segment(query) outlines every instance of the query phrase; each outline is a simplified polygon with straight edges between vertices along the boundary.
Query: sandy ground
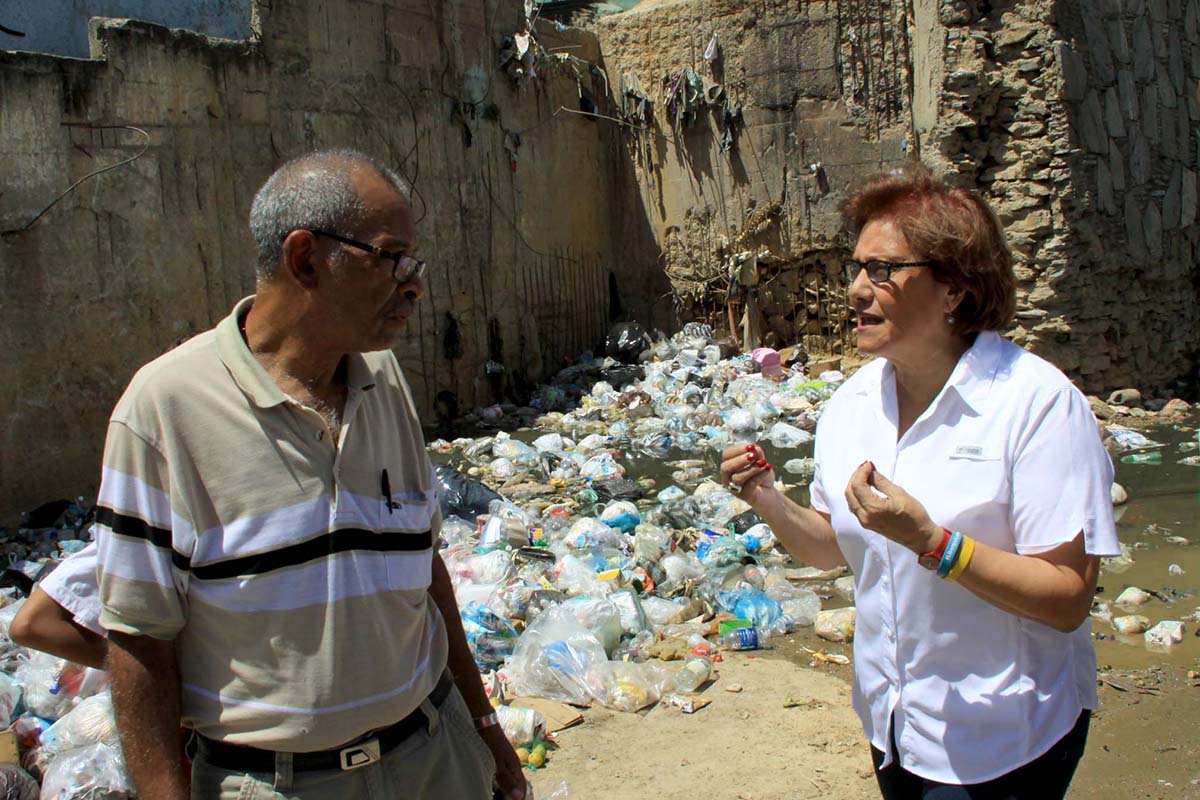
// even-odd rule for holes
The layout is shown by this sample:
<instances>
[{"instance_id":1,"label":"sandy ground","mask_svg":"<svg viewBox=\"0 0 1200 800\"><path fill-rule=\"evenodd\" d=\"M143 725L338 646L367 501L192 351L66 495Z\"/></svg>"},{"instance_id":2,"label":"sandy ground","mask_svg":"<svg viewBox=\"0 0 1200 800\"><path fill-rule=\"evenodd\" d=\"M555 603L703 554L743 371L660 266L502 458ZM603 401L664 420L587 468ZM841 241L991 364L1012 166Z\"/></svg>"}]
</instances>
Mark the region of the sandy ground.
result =
<instances>
[{"instance_id":1,"label":"sandy ground","mask_svg":"<svg viewBox=\"0 0 1200 800\"><path fill-rule=\"evenodd\" d=\"M690 716L662 706L637 716L593 708L583 711L585 723L559 733L559 745L546 768L530 775L539 798L545 798L565 780L572 800L797 800L804 798L859 800L879 796L870 768L869 751L849 700L850 667L823 665L811 668L809 656L794 647L779 651L730 655L715 681L702 692L714 703ZM1189 679L1187 666L1163 665L1146 669L1101 669L1100 709L1093 719L1087 748L1067 800L1200 800L1200 739L1196 728L1200 713L1200 679ZM815 702L784 709L787 697ZM741 683L743 691L734 695L723 689ZM848 652L849 647L833 645L828 650Z\"/></svg>"},{"instance_id":2,"label":"sandy ground","mask_svg":"<svg viewBox=\"0 0 1200 800\"><path fill-rule=\"evenodd\" d=\"M548 766L532 776L537 798L545 798L565 779L571 800L594 800L616 798L669 800L796 800L807 798L858 800L878 796L870 765L869 751L850 703L849 667L825 666L815 669L772 657L732 654L720 665L717 679L702 693L714 702L691 716L659 705L642 716L592 708L584 712L585 723L559 733L559 749L552 753ZM792 708L783 708L789 694L796 700L816 702ZM739 694L724 690L736 683L744 688Z\"/></svg>"}]
</instances>

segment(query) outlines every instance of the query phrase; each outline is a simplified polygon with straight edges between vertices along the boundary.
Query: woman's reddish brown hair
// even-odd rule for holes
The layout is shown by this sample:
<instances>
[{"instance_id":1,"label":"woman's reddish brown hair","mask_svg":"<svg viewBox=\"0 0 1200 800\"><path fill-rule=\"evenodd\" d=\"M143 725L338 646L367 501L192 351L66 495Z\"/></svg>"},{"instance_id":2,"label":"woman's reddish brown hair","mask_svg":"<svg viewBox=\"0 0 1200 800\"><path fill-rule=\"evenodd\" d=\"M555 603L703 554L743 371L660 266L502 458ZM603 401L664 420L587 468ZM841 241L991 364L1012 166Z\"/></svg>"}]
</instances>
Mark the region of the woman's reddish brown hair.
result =
<instances>
[{"instance_id":1,"label":"woman's reddish brown hair","mask_svg":"<svg viewBox=\"0 0 1200 800\"><path fill-rule=\"evenodd\" d=\"M987 330L1003 330L1011 324L1015 311L1015 280L1012 257L999 221L988 205L975 192L949 186L921 165L903 169L871 179L843 201L841 211L849 231L856 237L871 220L888 219L894 222L920 257L934 262L937 279L965 289L966 295L954 312L956 332L964 335Z\"/></svg>"}]
</instances>

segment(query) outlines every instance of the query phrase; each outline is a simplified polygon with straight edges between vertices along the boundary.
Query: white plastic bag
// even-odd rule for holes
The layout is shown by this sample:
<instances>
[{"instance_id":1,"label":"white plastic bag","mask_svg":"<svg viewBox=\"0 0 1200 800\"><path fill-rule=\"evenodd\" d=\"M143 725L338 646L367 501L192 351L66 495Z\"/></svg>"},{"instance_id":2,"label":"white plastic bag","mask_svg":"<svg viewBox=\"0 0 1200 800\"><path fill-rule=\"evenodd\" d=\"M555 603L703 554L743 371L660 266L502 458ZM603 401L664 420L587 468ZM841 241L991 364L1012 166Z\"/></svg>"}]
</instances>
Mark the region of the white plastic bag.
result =
<instances>
[{"instance_id":1,"label":"white plastic bag","mask_svg":"<svg viewBox=\"0 0 1200 800\"><path fill-rule=\"evenodd\" d=\"M135 791L120 749L103 744L96 744L63 753L51 762L44 777L40 796L41 800L130 800L135 797Z\"/></svg>"}]
</instances>

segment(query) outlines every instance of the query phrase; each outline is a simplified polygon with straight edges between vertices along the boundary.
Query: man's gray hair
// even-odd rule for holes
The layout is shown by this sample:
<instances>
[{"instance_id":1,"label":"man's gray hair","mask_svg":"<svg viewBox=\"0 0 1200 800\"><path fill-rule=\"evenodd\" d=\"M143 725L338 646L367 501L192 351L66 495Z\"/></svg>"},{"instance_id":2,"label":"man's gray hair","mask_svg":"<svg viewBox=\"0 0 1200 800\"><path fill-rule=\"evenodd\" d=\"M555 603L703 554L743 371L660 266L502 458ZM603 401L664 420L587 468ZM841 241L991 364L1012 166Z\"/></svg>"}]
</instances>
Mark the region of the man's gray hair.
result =
<instances>
[{"instance_id":1,"label":"man's gray hair","mask_svg":"<svg viewBox=\"0 0 1200 800\"><path fill-rule=\"evenodd\" d=\"M352 173L357 168L369 168L390 182L406 201L409 196L409 186L395 171L367 155L348 149L312 152L289 161L275 171L254 196L248 222L258 250L256 272L260 278L271 278L275 273L282 255L283 241L291 231L320 229L352 238L367 211L353 184Z\"/></svg>"}]
</instances>

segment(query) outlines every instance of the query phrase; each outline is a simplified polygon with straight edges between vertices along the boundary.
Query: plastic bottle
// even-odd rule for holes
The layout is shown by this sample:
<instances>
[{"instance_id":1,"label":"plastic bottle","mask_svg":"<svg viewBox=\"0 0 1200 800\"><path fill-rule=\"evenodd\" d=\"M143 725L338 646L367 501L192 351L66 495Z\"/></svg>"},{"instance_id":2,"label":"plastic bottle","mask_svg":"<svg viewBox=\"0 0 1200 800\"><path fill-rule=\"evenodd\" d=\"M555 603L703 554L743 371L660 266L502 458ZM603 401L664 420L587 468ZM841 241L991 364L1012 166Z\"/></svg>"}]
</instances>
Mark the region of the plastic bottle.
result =
<instances>
[{"instance_id":1,"label":"plastic bottle","mask_svg":"<svg viewBox=\"0 0 1200 800\"><path fill-rule=\"evenodd\" d=\"M693 693L708 680L711 674L712 666L710 659L694 656L688 658L676 674L674 680L676 690L685 693Z\"/></svg>"},{"instance_id":2,"label":"plastic bottle","mask_svg":"<svg viewBox=\"0 0 1200 800\"><path fill-rule=\"evenodd\" d=\"M759 650L765 642L760 639L759 632L754 627L746 627L733 630L719 637L718 642L723 649L732 650Z\"/></svg>"},{"instance_id":3,"label":"plastic bottle","mask_svg":"<svg viewBox=\"0 0 1200 800\"><path fill-rule=\"evenodd\" d=\"M1162 455L1160 451L1150 451L1152 452L1133 453L1123 456L1120 461L1127 464L1162 464Z\"/></svg>"}]
</instances>

